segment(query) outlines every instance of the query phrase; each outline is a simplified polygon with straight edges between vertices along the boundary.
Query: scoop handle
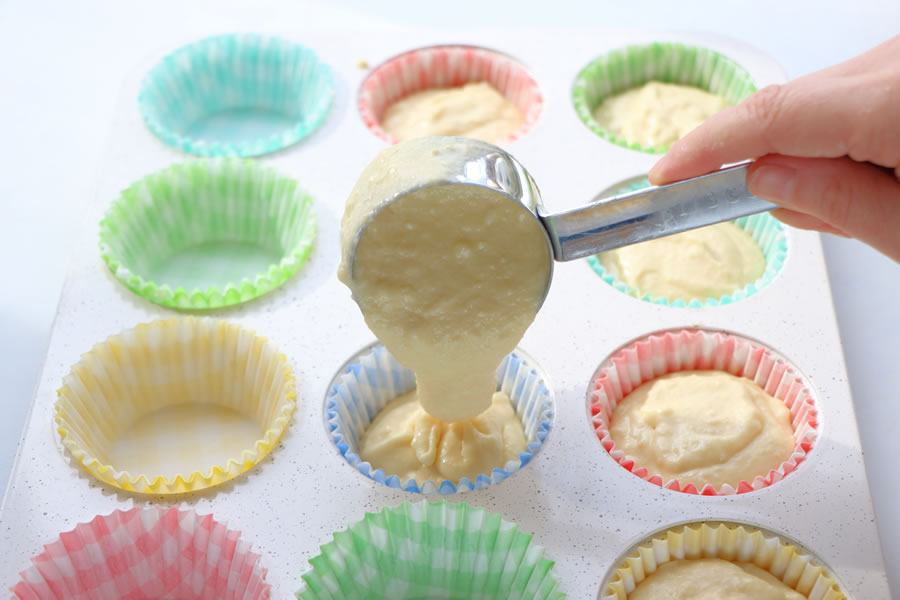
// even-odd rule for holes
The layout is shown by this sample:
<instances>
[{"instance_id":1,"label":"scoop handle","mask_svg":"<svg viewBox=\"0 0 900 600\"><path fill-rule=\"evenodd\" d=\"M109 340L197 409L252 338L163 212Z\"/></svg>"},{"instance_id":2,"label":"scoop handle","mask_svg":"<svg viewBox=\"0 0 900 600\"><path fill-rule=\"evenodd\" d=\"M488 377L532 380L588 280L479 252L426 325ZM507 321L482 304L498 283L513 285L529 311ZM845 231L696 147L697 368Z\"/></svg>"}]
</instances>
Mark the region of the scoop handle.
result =
<instances>
[{"instance_id":1,"label":"scoop handle","mask_svg":"<svg viewBox=\"0 0 900 600\"><path fill-rule=\"evenodd\" d=\"M570 211L539 216L550 238L556 261L568 261L605 251L773 209L776 205L749 193L746 186L746 172L751 163L747 162L698 177L667 185L649 188L610 197Z\"/></svg>"}]
</instances>

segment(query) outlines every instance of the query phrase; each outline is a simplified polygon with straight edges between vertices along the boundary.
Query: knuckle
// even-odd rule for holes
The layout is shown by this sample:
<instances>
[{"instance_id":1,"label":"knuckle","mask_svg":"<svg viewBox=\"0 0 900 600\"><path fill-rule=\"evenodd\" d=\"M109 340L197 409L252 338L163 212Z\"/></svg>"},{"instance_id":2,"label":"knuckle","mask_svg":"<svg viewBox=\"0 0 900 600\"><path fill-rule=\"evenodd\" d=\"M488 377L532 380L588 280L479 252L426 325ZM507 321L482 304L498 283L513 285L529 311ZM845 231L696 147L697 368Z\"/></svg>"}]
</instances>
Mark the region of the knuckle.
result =
<instances>
[{"instance_id":1,"label":"knuckle","mask_svg":"<svg viewBox=\"0 0 900 600\"><path fill-rule=\"evenodd\" d=\"M783 85L770 85L761 89L748 98L742 105L745 112L745 116L760 127L760 131L765 134L770 131L777 122L781 113L786 93Z\"/></svg>"},{"instance_id":2,"label":"knuckle","mask_svg":"<svg viewBox=\"0 0 900 600\"><path fill-rule=\"evenodd\" d=\"M808 199L812 202L817 202L821 208L822 219L829 224L840 227L848 222L850 217L849 212L851 204L850 199L852 191L850 182L852 178L839 176L836 172L824 178L820 192L820 198Z\"/></svg>"}]
</instances>

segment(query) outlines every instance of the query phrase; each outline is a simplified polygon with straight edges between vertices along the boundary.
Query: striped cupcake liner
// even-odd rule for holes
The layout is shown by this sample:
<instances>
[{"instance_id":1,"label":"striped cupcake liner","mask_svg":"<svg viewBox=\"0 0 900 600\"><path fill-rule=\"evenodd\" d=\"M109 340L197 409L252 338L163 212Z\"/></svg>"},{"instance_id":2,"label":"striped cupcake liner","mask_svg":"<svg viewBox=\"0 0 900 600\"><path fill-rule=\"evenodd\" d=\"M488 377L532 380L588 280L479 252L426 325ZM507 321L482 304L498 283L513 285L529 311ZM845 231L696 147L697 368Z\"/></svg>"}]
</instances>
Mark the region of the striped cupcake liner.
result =
<instances>
[{"instance_id":1,"label":"striped cupcake liner","mask_svg":"<svg viewBox=\"0 0 900 600\"><path fill-rule=\"evenodd\" d=\"M298 44L275 37L256 34L227 34L207 38L175 50L149 71L144 80L138 99L140 110L149 129L167 144L188 153L203 156L255 156L279 150L302 140L322 123L330 108L335 94L334 78L328 66L321 62L313 51Z\"/></svg>"},{"instance_id":2,"label":"striped cupcake liner","mask_svg":"<svg viewBox=\"0 0 900 600\"><path fill-rule=\"evenodd\" d=\"M718 298L694 298L686 302L682 299L670 300L664 296L655 296L628 285L616 277L605 268L595 254L586 259L592 270L604 281L617 290L646 302L654 304L678 308L704 308L728 305L751 297L772 283L781 271L787 257L788 247L786 231L783 224L766 212L739 218L731 222L749 234L762 251L766 264L763 274L755 281L746 285L742 288ZM644 175L629 178L610 187L598 194L597 199L609 197L650 187L648 178Z\"/></svg>"},{"instance_id":3,"label":"striped cupcake liner","mask_svg":"<svg viewBox=\"0 0 900 600\"><path fill-rule=\"evenodd\" d=\"M659 155L667 151L668 147L656 148L618 137L599 124L593 116L595 110L605 98L642 85L650 81L656 81L694 86L725 98L731 104L737 104L756 91L752 78L745 69L730 59L710 49L676 43L656 42L648 45L630 46L615 50L592 61L579 72L573 85L572 98L576 114L588 128L599 136L622 147Z\"/></svg>"},{"instance_id":4,"label":"striped cupcake liner","mask_svg":"<svg viewBox=\"0 0 900 600\"><path fill-rule=\"evenodd\" d=\"M74 460L98 480L120 489L147 494L180 494L220 485L255 466L273 450L289 425L296 403L296 383L284 357L268 341L235 324L208 318L182 317L142 324L107 339L82 356L63 380L55 407L55 422L64 447Z\"/></svg>"},{"instance_id":5,"label":"striped cupcake liner","mask_svg":"<svg viewBox=\"0 0 900 600\"><path fill-rule=\"evenodd\" d=\"M479 474L474 481L464 478L457 482L447 480L419 482L412 479L404 481L362 460L358 453L360 438L377 415L390 401L415 388L415 375L411 370L398 363L382 344L376 343L359 352L340 370L331 383L325 399L325 417L328 434L340 453L348 463L369 479L392 488L423 494L451 494L480 489L501 482L527 465L540 448L550 431L554 416L554 400L551 392L535 365L534 360L518 349L504 358L497 370L498 390L507 394L516 413L522 421L527 445L517 460L508 462L489 473Z\"/></svg>"},{"instance_id":6,"label":"striped cupcake liner","mask_svg":"<svg viewBox=\"0 0 900 600\"><path fill-rule=\"evenodd\" d=\"M32 558L32 566L21 573L21 580L11 588L14 598L21 600L95 600L99 599L140 600L151 598L188 598L198 600L263 600L270 597L270 586L265 581L267 570L261 566L260 556L250 551L251 545L242 539L239 531L231 530L208 515L202 516L191 510L181 511L176 508L137 507L123 511L119 510L78 525L71 531L60 534L59 539L45 547L42 553Z\"/></svg>"},{"instance_id":7,"label":"striped cupcake liner","mask_svg":"<svg viewBox=\"0 0 900 600\"><path fill-rule=\"evenodd\" d=\"M746 493L773 485L797 469L812 449L818 434L818 412L808 385L797 369L770 349L756 342L735 334L697 329L682 329L655 333L630 343L617 351L600 365L591 380L587 397L592 426L603 447L619 465L642 479L658 486L683 493L716 496ZM790 457L767 473L761 473L751 481L741 481L736 487L726 484L716 488L708 484L699 489L692 483L682 484L676 479L668 481L638 464L615 445L609 430L617 405L639 386L669 373L696 370L718 370L753 381L768 394L784 402L790 413L795 445Z\"/></svg>"},{"instance_id":8,"label":"striped cupcake liner","mask_svg":"<svg viewBox=\"0 0 900 600\"><path fill-rule=\"evenodd\" d=\"M501 517L463 503L432 502L421 501L367 514L363 520L334 535L333 540L322 546L320 554L310 560L311 570L302 576L304 585L297 595L299 600L327 600L449 598L501 598L511 600L562 600L565 596L552 569L554 562L544 557L544 549L533 542L532 537Z\"/></svg>"},{"instance_id":9,"label":"striped cupcake liner","mask_svg":"<svg viewBox=\"0 0 900 600\"><path fill-rule=\"evenodd\" d=\"M820 560L793 542L776 533L745 524L729 522L698 522L670 527L651 536L626 553L625 557L616 562L601 589L600 600L626 600L635 588L662 565L671 561L717 558L734 562L749 563L768 572L789 587L810 600L843 600L847 598L829 569L825 568Z\"/></svg>"},{"instance_id":10,"label":"striped cupcake liner","mask_svg":"<svg viewBox=\"0 0 900 600\"><path fill-rule=\"evenodd\" d=\"M414 93L433 88L458 87L470 82L488 82L519 109L523 117L523 125L504 142L512 142L526 134L534 125L542 112L544 100L538 83L526 68L510 56L485 48L463 45L441 45L412 50L396 56L373 69L362 84L358 98L358 109L366 126L379 138L392 144L399 142L381 128L380 123L385 110L393 103Z\"/></svg>"},{"instance_id":11,"label":"striped cupcake liner","mask_svg":"<svg viewBox=\"0 0 900 600\"><path fill-rule=\"evenodd\" d=\"M310 255L316 232L316 221L312 199L295 180L248 159L206 159L177 164L143 178L124 190L111 205L100 224L99 244L101 256L116 279L136 294L154 303L181 309L203 310L239 304L261 296L281 285L294 275Z\"/></svg>"}]
</instances>

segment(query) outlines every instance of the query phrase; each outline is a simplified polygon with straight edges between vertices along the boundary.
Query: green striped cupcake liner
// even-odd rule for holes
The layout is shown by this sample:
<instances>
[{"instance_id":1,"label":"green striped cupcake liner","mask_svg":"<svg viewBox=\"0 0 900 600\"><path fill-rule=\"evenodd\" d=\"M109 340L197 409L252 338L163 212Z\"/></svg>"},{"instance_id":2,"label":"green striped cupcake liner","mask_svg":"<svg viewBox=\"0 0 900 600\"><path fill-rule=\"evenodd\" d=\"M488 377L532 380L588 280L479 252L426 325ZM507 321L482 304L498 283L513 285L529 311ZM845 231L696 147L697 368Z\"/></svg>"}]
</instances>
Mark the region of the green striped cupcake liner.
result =
<instances>
[{"instance_id":1,"label":"green striped cupcake liner","mask_svg":"<svg viewBox=\"0 0 900 600\"><path fill-rule=\"evenodd\" d=\"M580 71L575 80L572 93L573 102L577 115L589 129L604 139L626 148L659 155L667 151L668 147L645 147L638 143L618 137L600 125L593 116L594 111L605 98L652 81L694 86L725 98L731 104L737 104L756 91L752 78L744 68L725 56L709 49L675 43L656 42L648 45L630 46L615 50L592 61Z\"/></svg>"},{"instance_id":2,"label":"green striped cupcake liner","mask_svg":"<svg viewBox=\"0 0 900 600\"><path fill-rule=\"evenodd\" d=\"M335 84L331 70L312 50L277 37L254 34L227 34L207 38L175 50L149 71L144 80L138 99L140 110L149 129L167 144L188 153L203 156L254 156L276 151L302 140L322 123L329 110L335 95Z\"/></svg>"},{"instance_id":3,"label":"green striped cupcake liner","mask_svg":"<svg viewBox=\"0 0 900 600\"><path fill-rule=\"evenodd\" d=\"M201 159L171 166L133 183L110 206L100 224L100 253L113 275L134 293L154 303L181 309L210 309L238 304L258 297L279 286L293 276L309 256L316 233L316 222L311 198L294 180L249 159Z\"/></svg>"},{"instance_id":4,"label":"green striped cupcake liner","mask_svg":"<svg viewBox=\"0 0 900 600\"><path fill-rule=\"evenodd\" d=\"M682 298L671 301L663 296L654 296L629 286L607 271L595 254L586 260L594 272L615 289L639 299L650 303L680 308L700 308L727 305L751 297L771 283L782 269L787 255L787 240L784 226L767 212L736 219L732 222L748 233L761 249L766 260L766 268L763 274L758 280L719 298L695 298L686 303ZM597 195L596 199L609 197L649 187L650 184L645 174L627 179L612 186Z\"/></svg>"},{"instance_id":5,"label":"green striped cupcake liner","mask_svg":"<svg viewBox=\"0 0 900 600\"><path fill-rule=\"evenodd\" d=\"M310 560L311 570L302 576L304 584L296 596L301 600L395 600L432 598L459 599L560 600L565 596L552 569L554 562L544 557L544 548L532 543L532 537L499 516L463 503L427 502L388 507L378 513L368 513L363 520L334 535L333 540L321 547L321 553Z\"/></svg>"}]
</instances>

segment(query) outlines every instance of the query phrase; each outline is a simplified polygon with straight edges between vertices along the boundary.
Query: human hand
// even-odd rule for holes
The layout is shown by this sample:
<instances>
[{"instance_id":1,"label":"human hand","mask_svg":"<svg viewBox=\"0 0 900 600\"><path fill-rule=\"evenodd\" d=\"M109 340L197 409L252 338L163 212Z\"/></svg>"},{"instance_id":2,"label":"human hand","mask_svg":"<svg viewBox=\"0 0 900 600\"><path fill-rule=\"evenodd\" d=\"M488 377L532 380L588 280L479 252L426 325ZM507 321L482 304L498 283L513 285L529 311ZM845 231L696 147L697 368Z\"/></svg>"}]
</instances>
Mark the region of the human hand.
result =
<instances>
[{"instance_id":1,"label":"human hand","mask_svg":"<svg viewBox=\"0 0 900 600\"><path fill-rule=\"evenodd\" d=\"M900 262L900 35L853 59L784 84L766 87L737 105L716 114L675 144L648 174L652 184L659 185L708 173L726 164L750 158L758 158L748 171L747 182L750 193L782 206L772 214L789 225L856 238Z\"/></svg>"}]
</instances>

